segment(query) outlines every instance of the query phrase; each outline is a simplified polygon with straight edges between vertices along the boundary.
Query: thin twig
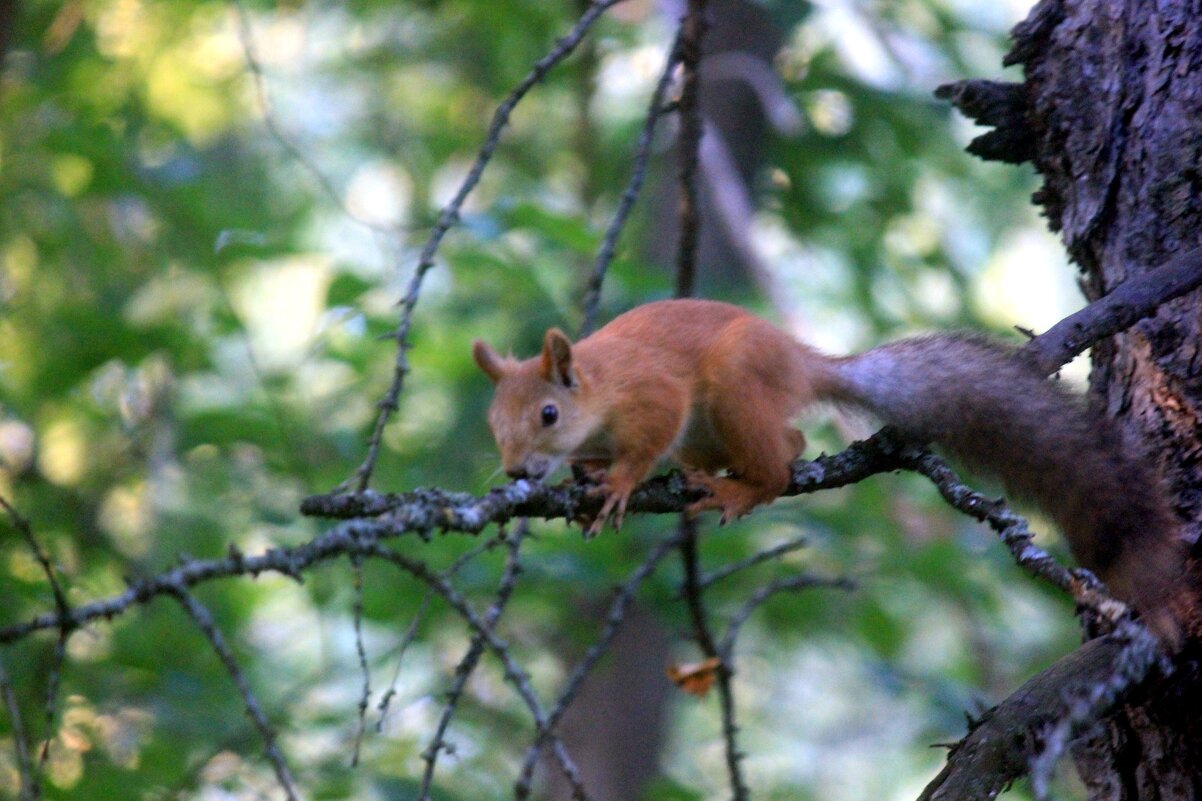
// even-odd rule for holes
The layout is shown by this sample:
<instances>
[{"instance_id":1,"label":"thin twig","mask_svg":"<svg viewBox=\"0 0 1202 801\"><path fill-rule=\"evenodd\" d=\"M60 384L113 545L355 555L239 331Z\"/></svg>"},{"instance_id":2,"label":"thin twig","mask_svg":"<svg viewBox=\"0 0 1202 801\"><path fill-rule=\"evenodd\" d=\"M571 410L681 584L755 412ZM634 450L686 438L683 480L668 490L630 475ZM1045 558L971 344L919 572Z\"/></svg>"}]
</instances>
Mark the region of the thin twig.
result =
<instances>
[{"instance_id":1,"label":"thin twig","mask_svg":"<svg viewBox=\"0 0 1202 801\"><path fill-rule=\"evenodd\" d=\"M676 67L680 62L683 25L679 30L669 51L665 66L653 91L637 144L631 175L619 201L618 206L608 226L594 264L582 302L583 318L578 338L586 337L595 328L604 278L615 253L618 240L639 195L646 175L655 129L659 119L665 113L664 99Z\"/></svg>"},{"instance_id":2,"label":"thin twig","mask_svg":"<svg viewBox=\"0 0 1202 801\"><path fill-rule=\"evenodd\" d=\"M330 179L282 129L273 115L265 73L257 54L248 13L243 6L241 0L235 0L233 6L238 19L238 30L245 61L252 77L256 99L266 130L283 150L311 176L347 218L358 224L378 233L394 236L405 230L401 225L383 225L357 214L349 208L341 194Z\"/></svg>"},{"instance_id":3,"label":"thin twig","mask_svg":"<svg viewBox=\"0 0 1202 801\"><path fill-rule=\"evenodd\" d=\"M718 655L725 661L731 657L736 639L741 629L756 609L775 595L784 592L794 592L816 587L827 587L848 590L855 590L855 582L850 579L842 577L826 577L807 574L801 574L777 579L757 589L752 595L731 617L728 623L726 632L718 648Z\"/></svg>"},{"instance_id":4,"label":"thin twig","mask_svg":"<svg viewBox=\"0 0 1202 801\"><path fill-rule=\"evenodd\" d=\"M547 716L548 728L552 732L578 694L583 682L607 650L626 619L626 611L638 589L652 574L664 557L679 544L679 533L661 541L632 573L615 595L604 618L605 623L597 638L576 665L565 682L555 703L549 710ZM540 735L527 751L519 778L515 785L515 800L527 799L532 791L533 775L545 738Z\"/></svg>"},{"instance_id":5,"label":"thin twig","mask_svg":"<svg viewBox=\"0 0 1202 801\"><path fill-rule=\"evenodd\" d=\"M37 774L43 769L48 758L50 745L53 738L62 670L66 656L66 643L74 627L70 622L70 607L64 590L51 563L48 555L39 544L29 521L21 515L7 499L0 495L0 505L8 515L11 523L19 532L41 568L49 583L61 624L48 671L44 710L45 731L39 751ZM36 774L34 787L38 787Z\"/></svg>"},{"instance_id":6,"label":"thin twig","mask_svg":"<svg viewBox=\"0 0 1202 801\"><path fill-rule=\"evenodd\" d=\"M778 543L741 560L726 565L701 575L698 580L698 589L706 589L711 585L741 571L768 561L776 560L787 554L808 546L808 539L806 535L801 535L795 538Z\"/></svg>"},{"instance_id":7,"label":"thin twig","mask_svg":"<svg viewBox=\"0 0 1202 801\"><path fill-rule=\"evenodd\" d=\"M684 578L681 593L685 599L693 630L694 638L706 658L718 658L717 683L720 705L725 758L733 801L747 801L750 795L741 769L742 753L738 747L738 729L732 680L734 672L732 652L721 653L710 629L700 582L700 571L695 520L683 515L681 521L682 540L680 549L684 571Z\"/></svg>"},{"instance_id":8,"label":"thin twig","mask_svg":"<svg viewBox=\"0 0 1202 801\"><path fill-rule=\"evenodd\" d=\"M574 51L591 27L605 11L624 0L594 0L569 33L557 41L552 50L535 64L529 72L495 110L484 141L471 168L451 200L442 210L428 240L423 248L405 294L401 302L401 319L391 337L396 341L397 351L392 382L378 405L379 411L364 461L341 487L362 491L368 487L379 454L385 425L399 406L399 400L409 368L407 356L412 318L426 273L434 266L434 258L444 236L458 220L461 207L469 194L477 185L499 142L501 134L513 110L523 97L557 64Z\"/></svg>"},{"instance_id":9,"label":"thin twig","mask_svg":"<svg viewBox=\"0 0 1202 801\"><path fill-rule=\"evenodd\" d=\"M392 699L396 695L403 659L410 646L416 639L420 624L427 614L433 591L427 590L423 595L418 608L402 636L398 649L392 680L377 705L378 716L375 729L377 733L382 733Z\"/></svg>"},{"instance_id":10,"label":"thin twig","mask_svg":"<svg viewBox=\"0 0 1202 801\"><path fill-rule=\"evenodd\" d=\"M424 618L428 610L432 590L427 590L423 596L417 610L403 635L399 644L393 676L388 689L383 695L377 706L379 716L376 726L377 733L381 732L391 700L395 695L403 658L409 647L416 637L420 623ZM443 578L449 581L457 572L477 557L507 541L502 532L461 555L447 568L441 574Z\"/></svg>"},{"instance_id":11,"label":"thin twig","mask_svg":"<svg viewBox=\"0 0 1202 801\"><path fill-rule=\"evenodd\" d=\"M19 797L21 801L39 801L41 792L38 770L33 763L28 742L21 719L20 708L12 685L2 660L0 660L0 695L2 695L9 714L20 784Z\"/></svg>"},{"instance_id":12,"label":"thin twig","mask_svg":"<svg viewBox=\"0 0 1202 801\"><path fill-rule=\"evenodd\" d=\"M353 554L350 558L352 569L352 584L353 596L352 615L357 657L362 679L362 685L358 707L358 721L351 762L351 767L358 767L362 742L366 729L366 711L369 705L371 692L370 673L363 637L362 625L364 588L362 558L360 554Z\"/></svg>"},{"instance_id":13,"label":"thin twig","mask_svg":"<svg viewBox=\"0 0 1202 801\"><path fill-rule=\"evenodd\" d=\"M231 650L208 609L189 593L182 584L174 589L173 594L187 613L202 631L234 682L243 700L246 712L258 730L264 742L264 753L272 766L277 778L289 801L298 801L299 797L295 789L293 778L282 753L277 746L275 733L251 689L248 680L237 663Z\"/></svg>"},{"instance_id":14,"label":"thin twig","mask_svg":"<svg viewBox=\"0 0 1202 801\"><path fill-rule=\"evenodd\" d=\"M439 753L448 747L444 738L467 683L479 662L485 648L484 638L477 632L473 637L465 654L455 669L455 681L447 694L447 698L429 746L422 754L422 758L426 763L419 792L419 801L429 801L433 778ZM490 630L495 627L516 585L516 581L521 569L518 550L529 531L528 522L523 519L506 540L509 551L501 581L492 604L485 614L484 623Z\"/></svg>"},{"instance_id":15,"label":"thin twig","mask_svg":"<svg viewBox=\"0 0 1202 801\"><path fill-rule=\"evenodd\" d=\"M45 732L39 752L38 769L43 770L49 757L50 746L55 734L55 721L57 714L58 697L61 684L62 670L66 657L66 646L71 630L70 625L63 625L59 628L47 675L47 683L44 707L44 724Z\"/></svg>"},{"instance_id":16,"label":"thin twig","mask_svg":"<svg viewBox=\"0 0 1202 801\"><path fill-rule=\"evenodd\" d=\"M707 27L705 16L706 0L688 0L688 9L682 23L681 47L682 87L678 105L680 121L678 147L679 169L679 205L681 229L678 251L676 296L681 297L692 296L695 287L697 242L700 222L700 213L696 180L699 149L704 127L699 101L700 72L699 67L702 55L702 40Z\"/></svg>"},{"instance_id":17,"label":"thin twig","mask_svg":"<svg viewBox=\"0 0 1202 801\"><path fill-rule=\"evenodd\" d=\"M548 725L548 718L532 686L529 675L514 659L507 644L494 633L460 593L443 577L430 570L425 563L405 556L377 542L360 540L354 546L362 552L388 561L422 581L444 599L484 641L487 646L501 662L505 677L515 689L527 707L535 724L536 735L550 742L555 759L573 791L574 801L586 801L588 797L584 789L578 770L560 739Z\"/></svg>"},{"instance_id":18,"label":"thin twig","mask_svg":"<svg viewBox=\"0 0 1202 801\"><path fill-rule=\"evenodd\" d=\"M20 533L48 580L56 605L60 612L65 612L69 607L65 592L56 575L47 553L42 549L33 532L32 527L28 520L19 513L6 498L0 495L0 506L7 514L13 527Z\"/></svg>"},{"instance_id":19,"label":"thin twig","mask_svg":"<svg viewBox=\"0 0 1202 801\"><path fill-rule=\"evenodd\" d=\"M680 594L685 600L693 630L694 638L706 657L719 656L715 641L709 628L701 592L699 559L697 544L698 535L696 519L683 514L679 521L680 533L680 548L684 577Z\"/></svg>"}]
</instances>

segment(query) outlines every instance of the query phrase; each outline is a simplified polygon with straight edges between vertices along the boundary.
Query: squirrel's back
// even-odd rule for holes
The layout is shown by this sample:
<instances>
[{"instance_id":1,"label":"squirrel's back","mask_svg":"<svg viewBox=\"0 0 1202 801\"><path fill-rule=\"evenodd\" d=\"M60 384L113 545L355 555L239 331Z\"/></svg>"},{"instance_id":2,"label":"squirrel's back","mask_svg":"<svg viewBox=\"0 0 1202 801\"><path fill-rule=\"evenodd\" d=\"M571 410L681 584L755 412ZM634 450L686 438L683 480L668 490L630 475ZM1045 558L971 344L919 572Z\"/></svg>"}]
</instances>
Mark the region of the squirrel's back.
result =
<instances>
[{"instance_id":1,"label":"squirrel's back","mask_svg":"<svg viewBox=\"0 0 1202 801\"><path fill-rule=\"evenodd\" d=\"M1185 591L1184 552L1179 529L1156 471L1130 446L1115 423L1089 407L1083 398L1042 377L1017 358L1014 349L974 336L935 336L899 341L835 362L845 400L862 407L918 440L932 442L968 466L999 478L1009 492L1033 503L1050 515L1063 531L1077 560L1102 578L1117 596L1135 604L1162 633L1175 624L1163 619Z\"/></svg>"}]
</instances>

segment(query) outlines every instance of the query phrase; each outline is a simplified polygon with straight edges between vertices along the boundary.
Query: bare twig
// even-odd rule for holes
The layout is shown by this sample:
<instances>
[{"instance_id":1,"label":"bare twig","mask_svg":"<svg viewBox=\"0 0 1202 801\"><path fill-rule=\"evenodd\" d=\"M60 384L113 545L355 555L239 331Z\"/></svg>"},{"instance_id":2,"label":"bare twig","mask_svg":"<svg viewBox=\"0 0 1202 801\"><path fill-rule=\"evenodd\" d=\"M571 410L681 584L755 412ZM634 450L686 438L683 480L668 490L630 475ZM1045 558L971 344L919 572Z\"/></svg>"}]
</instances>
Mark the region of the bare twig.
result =
<instances>
[{"instance_id":1,"label":"bare twig","mask_svg":"<svg viewBox=\"0 0 1202 801\"><path fill-rule=\"evenodd\" d=\"M824 587L851 590L855 589L855 582L848 578L815 576L810 574L801 574L775 580L757 589L752 595L731 617L725 634L717 650L723 662L731 658L735 642L742 627L758 607L775 595L784 592L794 592L816 587Z\"/></svg>"},{"instance_id":2,"label":"bare twig","mask_svg":"<svg viewBox=\"0 0 1202 801\"><path fill-rule=\"evenodd\" d=\"M265 74L257 53L248 13L240 0L235 0L233 6L238 19L238 30L245 61L252 77L256 99L266 130L283 150L313 178L325 193L347 218L375 232L394 236L405 230L399 225L383 225L357 214L349 208L341 194L330 179L314 161L310 159L280 126L273 113Z\"/></svg>"},{"instance_id":3,"label":"bare twig","mask_svg":"<svg viewBox=\"0 0 1202 801\"><path fill-rule=\"evenodd\" d=\"M388 688L383 694L377 705L378 716L376 726L376 733L382 732L392 699L396 695L399 678L404 657L412 643L416 639L420 624L427 614L431 598L431 591L427 590L422 597L418 608L402 636L397 651L396 663L391 681Z\"/></svg>"},{"instance_id":4,"label":"bare twig","mask_svg":"<svg viewBox=\"0 0 1202 801\"><path fill-rule=\"evenodd\" d=\"M679 534L662 540L633 572L615 595L605 616L604 625L597 638L573 669L547 716L548 728L552 731L576 697L584 680L607 650L626 619L626 611L639 587L654 571L663 558L679 544ZM539 736L527 751L520 776L515 785L515 798L520 801L529 797L532 790L533 772L546 738Z\"/></svg>"},{"instance_id":5,"label":"bare twig","mask_svg":"<svg viewBox=\"0 0 1202 801\"><path fill-rule=\"evenodd\" d=\"M38 769L43 769L49 757L50 746L54 737L59 691L61 684L62 670L66 657L66 646L71 630L70 625L60 625L47 675L47 683L44 710L44 724L45 732L39 752Z\"/></svg>"},{"instance_id":6,"label":"bare twig","mask_svg":"<svg viewBox=\"0 0 1202 801\"><path fill-rule=\"evenodd\" d=\"M744 559L727 564L719 568L701 575L698 580L699 588L704 589L738 572L765 562L776 560L788 553L808 546L808 539L804 534L795 538L787 540L760 551Z\"/></svg>"},{"instance_id":7,"label":"bare twig","mask_svg":"<svg viewBox=\"0 0 1202 801\"><path fill-rule=\"evenodd\" d=\"M22 723L19 705L12 685L2 660L0 660L0 691L9 714L20 784L19 797L21 801L37 801L41 796L41 791L38 770L33 763L27 738Z\"/></svg>"},{"instance_id":8,"label":"bare twig","mask_svg":"<svg viewBox=\"0 0 1202 801\"><path fill-rule=\"evenodd\" d=\"M400 674L402 660L410 645L416 637L420 623L427 613L432 591L427 590L400 641L393 676L388 689L383 695L377 706L379 714L376 727L377 732L381 732L391 699L396 695L396 687ZM507 541L503 531L461 555L447 568L441 572L442 577L448 581L460 570L480 555Z\"/></svg>"},{"instance_id":9,"label":"bare twig","mask_svg":"<svg viewBox=\"0 0 1202 801\"><path fill-rule=\"evenodd\" d=\"M535 64L529 72L499 105L493 115L484 142L473 164L453 198L442 210L424 247L401 303L401 320L391 336L396 341L397 351L392 382L379 404L379 411L364 461L342 487L362 491L368 487L380 450L384 428L391 416L398 408L399 400L409 368L407 354L412 317L425 276L434 265L434 258L444 236L458 220L461 206L478 183L499 142L501 134L513 110L525 95L557 64L573 52L593 25L605 11L623 0L594 0L569 33L557 41L552 50Z\"/></svg>"},{"instance_id":10,"label":"bare twig","mask_svg":"<svg viewBox=\"0 0 1202 801\"><path fill-rule=\"evenodd\" d=\"M354 547L366 554L385 559L422 581L444 599L464 620L501 662L505 676L528 708L536 728L536 735L550 742L553 754L572 790L574 801L585 801L588 797L583 787L578 770L560 739L548 725L547 716L531 684L529 675L513 658L506 643L498 637L457 590L447 580L430 570L425 563L412 559L372 540L358 540Z\"/></svg>"},{"instance_id":11,"label":"bare twig","mask_svg":"<svg viewBox=\"0 0 1202 801\"><path fill-rule=\"evenodd\" d=\"M33 532L32 527L28 520L21 515L6 498L0 495L0 507L4 510L13 526L23 538L37 561L47 579L53 595L56 607L60 612L64 612L70 608L64 590L58 579L47 553L42 549Z\"/></svg>"},{"instance_id":12,"label":"bare twig","mask_svg":"<svg viewBox=\"0 0 1202 801\"><path fill-rule=\"evenodd\" d=\"M419 801L428 801L439 752L447 748L445 735L467 683L484 651L485 645L483 636L477 632L473 637L467 651L455 669L455 681L447 694L447 698L429 746L422 754L422 759L426 762L419 793ZM492 604L485 614L484 625L491 629L495 627L516 585L516 581L521 569L519 558L519 549L529 530L527 521L522 520L506 540L509 551L501 581Z\"/></svg>"},{"instance_id":13,"label":"bare twig","mask_svg":"<svg viewBox=\"0 0 1202 801\"><path fill-rule=\"evenodd\" d=\"M186 590L182 584L175 587L172 592L184 609L202 631L234 682L242 698L248 715L258 730L264 742L264 751L289 801L298 801L299 797L295 789L293 778L282 753L277 746L275 733L251 689L248 680L237 663L232 652L221 633L208 609Z\"/></svg>"},{"instance_id":14,"label":"bare twig","mask_svg":"<svg viewBox=\"0 0 1202 801\"><path fill-rule=\"evenodd\" d=\"M67 640L75 627L68 622L70 608L63 588L46 552L40 546L29 522L4 497L0 496L0 505L9 517L11 523L19 532L41 568L49 583L61 624L48 671L44 711L45 732L39 752L37 771L40 772L49 756L49 748L53 737L62 669L65 662ZM37 778L35 774L35 787L37 787Z\"/></svg>"},{"instance_id":15,"label":"bare twig","mask_svg":"<svg viewBox=\"0 0 1202 801\"><path fill-rule=\"evenodd\" d=\"M680 117L678 156L679 160L680 212L681 227L678 254L676 295L683 298L692 295L695 288L696 254L700 220L696 177L699 147L704 130L702 115L699 105L700 63L702 55L702 40L707 27L705 12L707 0L688 0L688 9L682 23L681 47L682 87L678 106Z\"/></svg>"},{"instance_id":16,"label":"bare twig","mask_svg":"<svg viewBox=\"0 0 1202 801\"><path fill-rule=\"evenodd\" d=\"M694 638L706 658L718 658L717 681L721 712L726 765L733 801L748 801L749 792L741 770L742 752L738 749L737 736L738 730L732 681L733 673L733 649L720 650L710 629L704 604L697 547L697 533L695 522L686 516L682 516L681 524L682 540L680 549L684 571L682 591L691 620Z\"/></svg>"},{"instance_id":17,"label":"bare twig","mask_svg":"<svg viewBox=\"0 0 1202 801\"><path fill-rule=\"evenodd\" d=\"M615 252L618 240L640 192L646 175L654 133L658 120L664 112L664 98L681 55L681 45L682 27L678 32L669 52L665 66L653 91L637 144L630 178L604 236L593 267L582 303L584 318L577 338L583 338L592 332L595 327L604 278Z\"/></svg>"},{"instance_id":18,"label":"bare twig","mask_svg":"<svg viewBox=\"0 0 1202 801\"><path fill-rule=\"evenodd\" d=\"M363 603L363 579L362 556L354 553L350 558L352 569L352 580L353 600L352 617L358 663L363 680L358 707L358 721L351 762L352 767L358 767L362 742L366 729L366 711L369 705L371 692L370 675L362 629Z\"/></svg>"}]
</instances>

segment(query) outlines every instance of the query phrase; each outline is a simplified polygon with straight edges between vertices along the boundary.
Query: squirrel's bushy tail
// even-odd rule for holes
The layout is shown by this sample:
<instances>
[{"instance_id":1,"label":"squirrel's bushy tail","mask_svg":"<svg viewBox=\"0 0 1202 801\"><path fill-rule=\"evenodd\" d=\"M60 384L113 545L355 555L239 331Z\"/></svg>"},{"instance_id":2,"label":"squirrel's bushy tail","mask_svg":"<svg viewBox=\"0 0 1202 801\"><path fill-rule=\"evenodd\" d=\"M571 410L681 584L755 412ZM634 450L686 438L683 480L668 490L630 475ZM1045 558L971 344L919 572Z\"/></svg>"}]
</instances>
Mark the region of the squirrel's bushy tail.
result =
<instances>
[{"instance_id":1,"label":"squirrel's bushy tail","mask_svg":"<svg viewBox=\"0 0 1202 801\"><path fill-rule=\"evenodd\" d=\"M898 341L837 362L842 400L860 406L919 440L933 443L970 468L999 478L1009 493L1031 502L1053 518L1064 534L1076 559L1104 580L1115 596L1134 604L1163 639L1176 642L1193 593L1187 585L1180 530L1156 471L1131 448L1114 422L1089 408L1082 397L1070 393L1027 367L1005 346L972 336L938 336Z\"/></svg>"}]
</instances>

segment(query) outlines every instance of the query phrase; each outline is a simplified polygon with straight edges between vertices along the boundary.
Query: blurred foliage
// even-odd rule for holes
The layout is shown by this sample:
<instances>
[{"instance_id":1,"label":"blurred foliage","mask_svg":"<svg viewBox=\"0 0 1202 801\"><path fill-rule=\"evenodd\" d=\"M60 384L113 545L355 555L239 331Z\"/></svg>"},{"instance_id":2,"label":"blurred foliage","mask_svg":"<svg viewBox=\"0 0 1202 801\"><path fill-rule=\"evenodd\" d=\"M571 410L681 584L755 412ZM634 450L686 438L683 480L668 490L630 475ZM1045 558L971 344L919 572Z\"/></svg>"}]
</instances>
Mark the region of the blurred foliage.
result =
<instances>
[{"instance_id":1,"label":"blurred foliage","mask_svg":"<svg viewBox=\"0 0 1202 801\"><path fill-rule=\"evenodd\" d=\"M450 197L475 153L494 105L572 23L580 5L541 0L239 3L127 0L21 0L0 81L0 489L31 521L77 603L121 592L125 578L167 569L183 553L200 558L305 541L321 528L295 511L303 494L327 490L354 470L393 362L394 306L440 205ZM860 576L863 588L849 598L822 591L778 599L760 610L741 641L738 683L748 772L757 798L908 798L942 757L927 746L962 733L962 710L999 697L1069 644L1074 630L1065 602L1022 578L987 531L947 512L923 481L905 475L776 505L735 526L705 531L702 557L711 568L806 530L813 547L717 585L710 598L717 614L734 608L771 574L802 568ZM962 153L967 126L929 94L935 83L997 68L1005 29L1021 12L946 0L807 6L783 0L765 4L786 33L778 70L807 122L799 137L774 139L757 185L757 227L784 292L825 346L860 347L919 326L983 325L975 283L999 244L1036 224L1025 202L1032 183L1026 171L977 163ZM473 337L530 354L548 325L576 326L583 277L624 184L647 95L662 64L671 26L651 2L631 0L599 25L585 53L556 70L517 109L494 161L442 249L416 315L409 381L376 474L380 490L432 485L479 493L498 463L483 419L490 389L469 360ZM401 636L422 603L423 590L385 565L366 566L365 627L374 691L362 768L349 768L359 689L347 565L317 569L301 585L276 577L217 582L200 589L247 671L308 798L414 798L421 757L467 635L455 617L434 601L408 651L380 734L374 705L396 670ZM175 605L162 600L71 636L45 772L47 798L248 798L276 792L259 740L216 656ZM569 645L590 643L597 624L578 612L623 579L672 520L645 518L587 544L561 524L537 524L519 591L502 625L545 693L563 676ZM457 751L441 765L438 798L504 798L531 724L488 658L450 732ZM647 799L711 798L725 793L715 703L677 698L662 777ZM0 626L52 608L46 582L15 530L0 526ZM640 258L647 194L606 283L607 315L669 291L670 275ZM41 738L53 636L38 636L0 651L17 689L25 728ZM687 631L685 611L672 599L679 568L672 560L642 596L671 633ZM495 549L458 573L457 586L483 604L495 586L504 557ZM11 719L0 714L0 798L16 795ZM442 566L476 544L454 534L413 549ZM244 14L265 82L266 110L257 93L239 20ZM831 450L841 441L829 426L811 438ZM685 660L697 653L682 637L673 648Z\"/></svg>"}]
</instances>

